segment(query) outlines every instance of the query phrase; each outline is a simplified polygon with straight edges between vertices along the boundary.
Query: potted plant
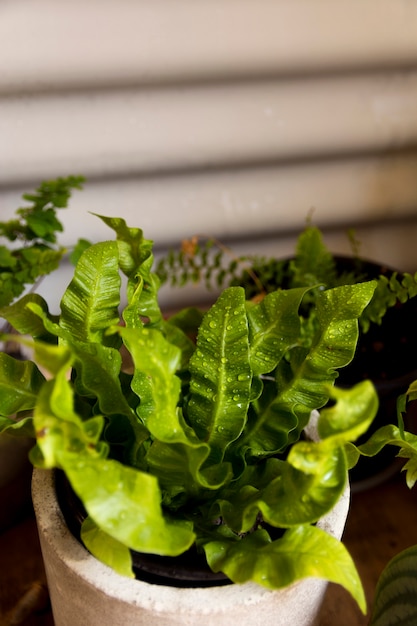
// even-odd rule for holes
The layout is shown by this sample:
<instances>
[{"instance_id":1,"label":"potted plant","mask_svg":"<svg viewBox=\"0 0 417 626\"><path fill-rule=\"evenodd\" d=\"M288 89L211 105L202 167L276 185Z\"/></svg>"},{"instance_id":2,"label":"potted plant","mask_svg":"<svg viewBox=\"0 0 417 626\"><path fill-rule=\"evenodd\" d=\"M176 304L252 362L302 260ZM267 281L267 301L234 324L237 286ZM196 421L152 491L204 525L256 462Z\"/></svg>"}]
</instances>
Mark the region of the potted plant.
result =
<instances>
[{"instance_id":1,"label":"potted plant","mask_svg":"<svg viewBox=\"0 0 417 626\"><path fill-rule=\"evenodd\" d=\"M28 285L37 286L40 279L54 270L59 266L66 249L57 243L57 233L63 231L62 223L57 219L57 210L67 208L72 189L81 189L85 178L79 176L70 176L42 182L35 191L23 194L22 198L29 204L16 209L14 218L6 221L0 221L0 237L9 243L0 246L0 306L5 306L21 295Z\"/></svg>"},{"instance_id":2,"label":"potted plant","mask_svg":"<svg viewBox=\"0 0 417 626\"><path fill-rule=\"evenodd\" d=\"M401 273L378 263L362 259L359 253L359 244L353 234L349 233L352 250L351 257L335 255L325 245L321 231L309 222L298 238L293 258L282 259L252 255L237 257L221 243L212 239L202 240L196 237L184 241L180 250L172 250L158 262L157 272L163 283L168 282L177 287L192 282L203 282L209 290L229 285L243 285L248 298L258 300L277 288L311 287L300 310L304 341L308 345L314 332L316 310L314 306L315 299L322 289L374 280L377 285L371 300L359 317L360 331L356 352L350 364L340 372L338 384L348 387L364 379L371 379L377 390L380 402L378 414L372 426L374 430L395 420L397 398L417 376L414 354L417 349L417 336L413 330L417 313L417 274ZM375 458L362 457L349 474L354 490L364 489L392 475L399 468L394 449L386 448ZM406 421L411 425L414 417L410 411Z\"/></svg>"},{"instance_id":3,"label":"potted plant","mask_svg":"<svg viewBox=\"0 0 417 626\"><path fill-rule=\"evenodd\" d=\"M5 243L0 246L0 306L8 305L28 288L35 290L44 276L57 269L66 251L57 241L57 233L62 231L63 227L57 216L57 210L67 207L72 189L80 189L83 181L83 177L75 176L43 182L34 192L22 195L26 205L16 210L13 218L6 221L0 221L0 237ZM30 491L31 465L28 460L28 453L34 442L30 437L15 439L5 433L0 436L0 500L3 504L0 508L0 529L3 529L15 521L30 503ZM9 340L2 349L17 358L23 358L20 345L11 336ZM2 331L7 331L7 322Z\"/></svg>"},{"instance_id":4,"label":"potted plant","mask_svg":"<svg viewBox=\"0 0 417 626\"><path fill-rule=\"evenodd\" d=\"M372 384L365 380L351 389L334 388L338 369L347 365L353 357L358 335L358 319L371 299L376 285L374 281L323 290L315 299L315 327L308 345L304 343L299 310L311 289L303 287L272 292L257 303L246 299L243 287L227 287L207 313L188 308L165 320L158 305L159 278L153 271L152 245L138 228L129 228L121 218L100 218L117 233L116 241L100 242L83 251L61 302L60 316L50 316L46 302L38 294L29 294L0 312L19 333L33 336L34 361L19 362L3 352L0 356L0 423L2 430L17 434L27 431L37 438L30 457L36 468L34 496L37 515L49 511L39 526L57 626L75 622L93 624L93 594L101 608L96 623L122 624L115 615L129 606L135 617L124 616L122 623L179 623L164 599L181 613L181 624L230 624L233 619L227 611L233 607L242 623L278 625L288 588L304 597L291 601L298 609L297 625L313 623L303 607L312 601L311 587L302 587L299 581L313 577L343 584L365 611L364 593L354 564L342 543L319 527L346 494L347 470L358 458L353 442L368 429L377 409L377 397ZM168 585L166 572L159 587L146 569L147 555L166 558L171 568L179 569L178 555L193 564L200 559L223 578L213 589L202 589L199 578L192 589L180 588L176 574ZM64 545L75 547L75 557L56 547L53 524L64 523L52 483L64 474L63 487L76 503L75 518L81 518L80 538L94 558L74 539ZM109 596L83 568L90 562L108 579L111 571L98 561L113 567L115 583ZM29 410L32 414L16 423L7 416ZM38 499L44 485L53 509ZM137 576L135 594L125 577ZM80 578L74 571L82 567L80 591L73 587ZM232 588L245 603L239 610ZM121 284L127 285L121 314ZM75 607L61 606L69 596ZM319 434L315 441L307 435L311 430ZM61 578L62 571L69 573L68 582ZM38 366L50 373L45 379ZM317 412L331 400L333 405ZM318 421L313 429L311 415Z\"/></svg>"}]
</instances>

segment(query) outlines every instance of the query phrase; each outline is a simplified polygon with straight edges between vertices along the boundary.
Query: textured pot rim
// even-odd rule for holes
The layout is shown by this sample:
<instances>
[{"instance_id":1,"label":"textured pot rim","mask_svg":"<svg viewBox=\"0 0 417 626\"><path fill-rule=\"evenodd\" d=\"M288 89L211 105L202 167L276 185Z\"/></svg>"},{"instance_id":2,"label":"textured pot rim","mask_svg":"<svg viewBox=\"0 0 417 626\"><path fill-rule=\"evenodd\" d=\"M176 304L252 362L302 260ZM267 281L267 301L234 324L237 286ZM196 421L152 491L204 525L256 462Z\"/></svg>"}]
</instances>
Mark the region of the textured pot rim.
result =
<instances>
[{"instance_id":1,"label":"textured pot rim","mask_svg":"<svg viewBox=\"0 0 417 626\"><path fill-rule=\"evenodd\" d=\"M33 473L32 486L33 503L39 531L49 548L75 573L88 584L93 586L108 596L135 605L139 605L154 611L164 610L168 604L171 612L221 612L229 610L238 603L242 605L251 605L259 603L272 594L279 594L282 601L294 594L295 589L312 579L300 581L289 587L279 590L270 590L255 583L235 584L202 588L181 588L151 584L143 581L126 578L118 574L92 556L69 531L56 498L54 472L50 470L35 469ZM350 489L348 483L344 492L334 508L319 521L318 526L330 534L340 539L342 535L348 513L350 500Z\"/></svg>"}]
</instances>

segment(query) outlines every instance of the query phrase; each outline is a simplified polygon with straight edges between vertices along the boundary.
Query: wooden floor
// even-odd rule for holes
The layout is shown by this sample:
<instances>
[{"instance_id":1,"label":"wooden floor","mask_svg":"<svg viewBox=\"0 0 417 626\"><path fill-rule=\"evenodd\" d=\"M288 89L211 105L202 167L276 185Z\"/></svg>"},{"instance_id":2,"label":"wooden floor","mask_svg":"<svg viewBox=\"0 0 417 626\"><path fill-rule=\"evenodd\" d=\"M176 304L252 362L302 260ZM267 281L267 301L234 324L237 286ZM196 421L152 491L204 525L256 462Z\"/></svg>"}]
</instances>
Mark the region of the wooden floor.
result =
<instances>
[{"instance_id":1,"label":"wooden floor","mask_svg":"<svg viewBox=\"0 0 417 626\"><path fill-rule=\"evenodd\" d=\"M345 532L344 539L357 565L363 581L368 601L371 607L378 577L386 563L399 551L417 542L417 508L416 493L407 489L403 476L398 476L383 484L363 492L353 494L351 507ZM19 523L0 534L0 626L55 626L48 602L44 573L33 514L29 511ZM330 584L317 626L360 626L368 624L368 617L362 615L345 590Z\"/></svg>"}]
</instances>

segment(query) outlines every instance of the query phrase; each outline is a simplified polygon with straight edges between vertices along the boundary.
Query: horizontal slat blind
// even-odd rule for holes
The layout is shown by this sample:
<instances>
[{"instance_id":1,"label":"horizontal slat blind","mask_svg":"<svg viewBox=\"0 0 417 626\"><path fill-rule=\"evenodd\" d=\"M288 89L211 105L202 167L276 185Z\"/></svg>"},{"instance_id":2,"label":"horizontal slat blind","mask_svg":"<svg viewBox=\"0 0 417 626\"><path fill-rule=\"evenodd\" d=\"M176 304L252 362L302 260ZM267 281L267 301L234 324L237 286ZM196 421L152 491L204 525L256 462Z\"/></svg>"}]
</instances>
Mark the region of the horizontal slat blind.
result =
<instances>
[{"instance_id":1,"label":"horizontal slat blind","mask_svg":"<svg viewBox=\"0 0 417 626\"><path fill-rule=\"evenodd\" d=\"M0 84L3 89L48 88L75 84L89 86L99 84L158 81L170 79L201 79L283 72L300 72L360 66L413 63L417 56L417 6L414 0L100 0L3 0L0 7L0 36L3 52L0 58Z\"/></svg>"},{"instance_id":2,"label":"horizontal slat blind","mask_svg":"<svg viewBox=\"0 0 417 626\"><path fill-rule=\"evenodd\" d=\"M302 226L311 208L315 207L315 221L324 227L339 228L356 224L417 218L417 3L413 0L115 0L4 0L0 5L0 216L11 216L21 193L46 178L80 172L89 178L84 192L75 196L71 210L64 214L66 244L82 235L93 239L107 232L87 211L121 216L164 245L200 231L228 239L280 238ZM417 261L417 250L408 253L408 265Z\"/></svg>"},{"instance_id":3,"label":"horizontal slat blind","mask_svg":"<svg viewBox=\"0 0 417 626\"><path fill-rule=\"evenodd\" d=\"M417 70L395 74L309 80L265 81L247 84L192 86L185 88L142 89L21 96L0 99L0 135L7 149L0 152L0 184L25 178L48 177L52 171L63 175L70 171L81 171L87 176L137 174L271 162L322 157L372 151L376 152L404 148L417 143Z\"/></svg>"}]
</instances>

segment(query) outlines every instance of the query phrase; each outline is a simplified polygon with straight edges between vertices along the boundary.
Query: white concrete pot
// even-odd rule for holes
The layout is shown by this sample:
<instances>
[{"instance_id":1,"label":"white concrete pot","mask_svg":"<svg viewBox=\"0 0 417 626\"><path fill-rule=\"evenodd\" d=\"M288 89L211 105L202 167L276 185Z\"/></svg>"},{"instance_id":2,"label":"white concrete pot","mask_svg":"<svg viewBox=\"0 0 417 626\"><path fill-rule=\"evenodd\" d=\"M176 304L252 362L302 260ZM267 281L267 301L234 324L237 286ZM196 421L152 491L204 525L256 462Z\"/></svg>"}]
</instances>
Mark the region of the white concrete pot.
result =
<instances>
[{"instance_id":1,"label":"white concrete pot","mask_svg":"<svg viewBox=\"0 0 417 626\"><path fill-rule=\"evenodd\" d=\"M30 489L32 470L32 466L28 458L29 450L33 447L34 441L28 438L20 438L14 437L5 433L0 433L0 532L18 520L20 516L30 505Z\"/></svg>"},{"instance_id":2,"label":"white concrete pot","mask_svg":"<svg viewBox=\"0 0 417 626\"><path fill-rule=\"evenodd\" d=\"M230 626L235 623L241 626L311 626L319 609L327 586L326 580L307 579L282 590L268 590L254 583L238 584L206 588L178 588L151 584L122 577L90 555L68 530L56 498L54 484L54 472L36 469L33 475L32 494L54 617L55 626ZM344 528L349 506L349 487L334 509L319 522L320 527L340 539Z\"/></svg>"}]
</instances>

